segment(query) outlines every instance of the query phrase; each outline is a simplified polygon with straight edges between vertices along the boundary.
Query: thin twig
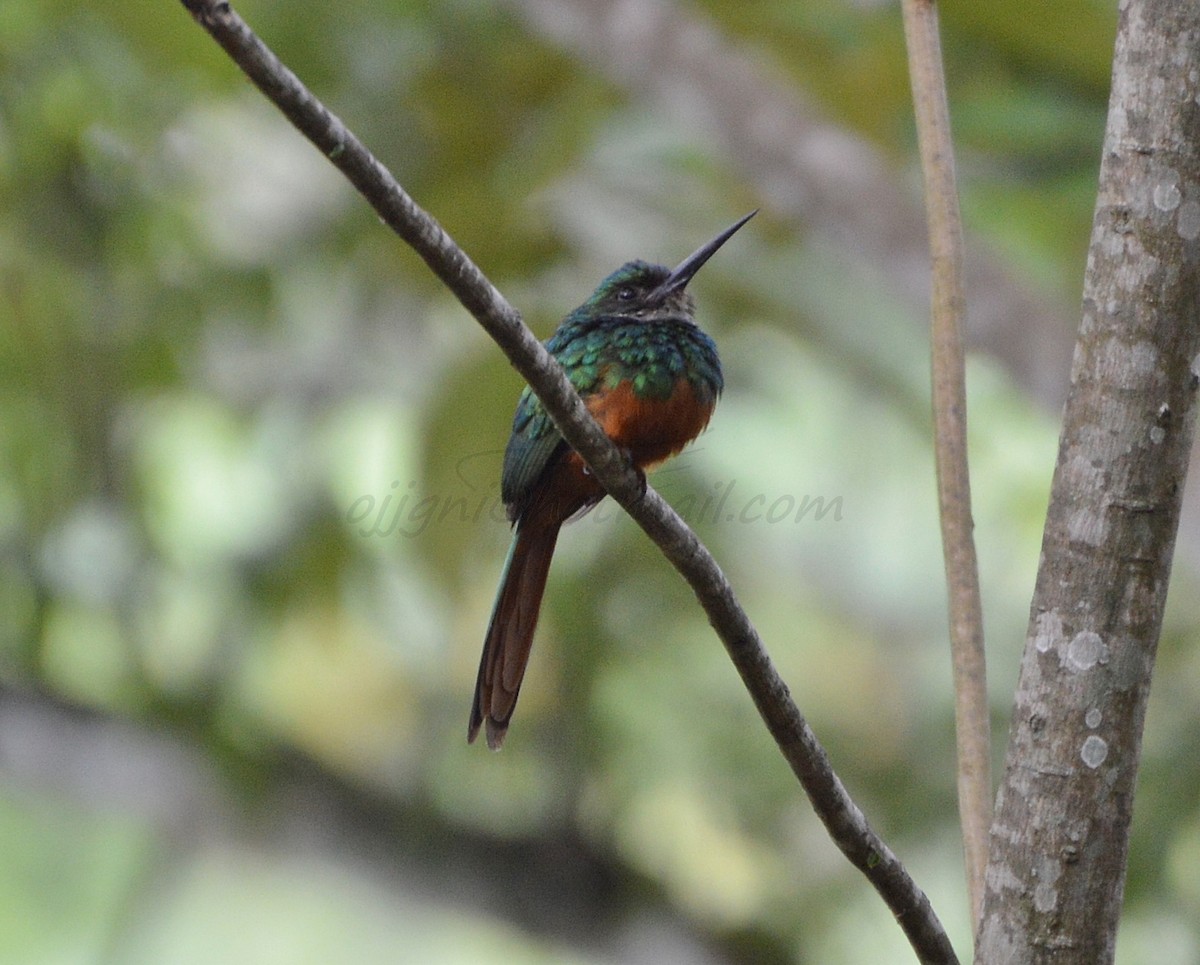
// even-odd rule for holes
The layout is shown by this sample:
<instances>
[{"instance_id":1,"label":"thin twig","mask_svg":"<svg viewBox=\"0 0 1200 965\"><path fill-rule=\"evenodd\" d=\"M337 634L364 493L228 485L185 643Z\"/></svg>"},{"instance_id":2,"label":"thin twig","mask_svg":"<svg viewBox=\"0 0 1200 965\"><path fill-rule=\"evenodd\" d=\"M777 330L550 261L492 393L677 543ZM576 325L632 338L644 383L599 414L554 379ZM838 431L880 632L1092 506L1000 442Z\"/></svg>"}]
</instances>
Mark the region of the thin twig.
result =
<instances>
[{"instance_id":1,"label":"thin twig","mask_svg":"<svg viewBox=\"0 0 1200 965\"><path fill-rule=\"evenodd\" d=\"M977 927L982 901L991 814L990 727L979 576L973 534L967 453L965 371L962 332L966 304L962 280L963 240L935 0L904 0L902 5L919 144L924 175L932 267L932 391L939 505L948 593L950 635L955 693L959 804L973 927Z\"/></svg>"},{"instance_id":2,"label":"thin twig","mask_svg":"<svg viewBox=\"0 0 1200 965\"><path fill-rule=\"evenodd\" d=\"M895 915L922 963L957 963L956 955L928 900L886 844L871 829L859 808L850 798L773 665L761 641L715 560L687 525L652 488L642 489L642 480L591 417L559 365L523 323L519 315L437 223L412 200L355 136L302 85L223 0L183 0L185 6L246 74L347 177L386 222L411 245L499 345L521 375L530 383L566 440L583 457L604 487L630 514L689 583L726 648L771 733L830 834L847 858L869 879Z\"/></svg>"}]
</instances>

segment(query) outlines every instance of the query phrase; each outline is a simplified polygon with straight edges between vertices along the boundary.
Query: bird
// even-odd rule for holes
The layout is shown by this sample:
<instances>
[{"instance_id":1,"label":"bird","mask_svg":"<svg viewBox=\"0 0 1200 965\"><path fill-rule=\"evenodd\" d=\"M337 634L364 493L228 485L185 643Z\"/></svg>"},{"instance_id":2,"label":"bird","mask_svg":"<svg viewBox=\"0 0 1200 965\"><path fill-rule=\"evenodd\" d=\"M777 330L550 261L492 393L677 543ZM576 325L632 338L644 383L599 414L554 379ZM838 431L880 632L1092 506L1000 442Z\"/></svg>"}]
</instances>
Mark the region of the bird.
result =
<instances>
[{"instance_id":1,"label":"bird","mask_svg":"<svg viewBox=\"0 0 1200 965\"><path fill-rule=\"evenodd\" d=\"M640 260L629 261L605 278L586 301L568 314L546 343L596 421L641 475L680 451L706 428L725 384L716 344L696 323L694 301L685 288L698 271L757 211L752 211L691 254L674 269ZM473 743L484 724L489 748L499 750L506 736L528 662L553 553L562 524L585 514L607 495L579 455L566 443L538 398L527 386L518 401L502 465L501 496L514 531L485 638L468 726L468 743Z\"/></svg>"}]
</instances>

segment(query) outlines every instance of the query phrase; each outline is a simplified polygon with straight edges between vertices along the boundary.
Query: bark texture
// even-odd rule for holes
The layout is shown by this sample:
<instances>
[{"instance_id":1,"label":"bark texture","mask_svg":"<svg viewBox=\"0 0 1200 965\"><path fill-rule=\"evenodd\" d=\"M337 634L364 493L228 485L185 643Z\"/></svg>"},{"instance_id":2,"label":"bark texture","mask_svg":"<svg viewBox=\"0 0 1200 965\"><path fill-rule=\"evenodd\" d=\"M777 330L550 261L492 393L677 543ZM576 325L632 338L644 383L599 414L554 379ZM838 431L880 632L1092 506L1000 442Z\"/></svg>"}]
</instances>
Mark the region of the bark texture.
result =
<instances>
[{"instance_id":1,"label":"bark texture","mask_svg":"<svg viewBox=\"0 0 1200 965\"><path fill-rule=\"evenodd\" d=\"M978 963L1111 963L1123 893L1129 831L1143 724L1192 438L1200 342L1200 7L1191 0L1126 0L1120 14L1110 105L1079 332L1004 773L992 829L982 926L976 948Z\"/></svg>"}]
</instances>

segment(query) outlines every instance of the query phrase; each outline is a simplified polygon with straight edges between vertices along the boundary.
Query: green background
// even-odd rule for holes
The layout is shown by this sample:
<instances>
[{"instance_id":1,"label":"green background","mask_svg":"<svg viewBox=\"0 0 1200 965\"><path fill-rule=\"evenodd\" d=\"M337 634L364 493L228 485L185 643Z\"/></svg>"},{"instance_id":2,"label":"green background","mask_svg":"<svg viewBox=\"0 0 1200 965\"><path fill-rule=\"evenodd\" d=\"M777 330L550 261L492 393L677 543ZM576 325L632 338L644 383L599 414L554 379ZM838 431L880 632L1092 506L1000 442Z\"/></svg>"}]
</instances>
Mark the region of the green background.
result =
<instances>
[{"instance_id":1,"label":"green background","mask_svg":"<svg viewBox=\"0 0 1200 965\"><path fill-rule=\"evenodd\" d=\"M912 958L888 911L825 837L685 585L611 502L563 532L521 705L501 755L464 744L469 695L509 531L497 506L499 458L521 383L497 349L331 168L251 87L177 2L100 4L5 0L0 17L0 962L10 963L904 962ZM749 208L764 210L697 278L698 318L720 344L728 389L707 434L653 479L716 554L851 793L927 891L964 956L969 946L954 797L952 703L929 433L927 355L920 302L897 292L891 265L810 229L702 126L538 26L524 4L255 1L237 9L446 227L542 336L609 271L631 256L673 263ZM1079 297L1105 114L1116 4L948 3L942 14L965 217L973 240L1062 325L1034 334L1048 345L1069 343ZM1200 958L1200 734L1196 539L1183 533L1148 721L1118 962L1191 962ZM898 4L719 2L679 5L678 30L699 23L763 70L759 79L877 151L896 195L918 212L919 186ZM999 762L1026 623L1056 442L1056 412L1006 360L975 351L968 362L973 480Z\"/></svg>"}]
</instances>

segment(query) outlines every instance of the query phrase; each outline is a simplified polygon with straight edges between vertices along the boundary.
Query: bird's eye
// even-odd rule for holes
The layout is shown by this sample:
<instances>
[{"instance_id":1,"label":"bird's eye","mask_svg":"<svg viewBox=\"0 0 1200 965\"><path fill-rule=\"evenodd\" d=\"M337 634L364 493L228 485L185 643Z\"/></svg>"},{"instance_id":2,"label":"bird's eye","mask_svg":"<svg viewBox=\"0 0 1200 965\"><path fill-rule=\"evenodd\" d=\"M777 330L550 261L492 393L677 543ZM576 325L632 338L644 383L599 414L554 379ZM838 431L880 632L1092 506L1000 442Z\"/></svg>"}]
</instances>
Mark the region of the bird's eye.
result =
<instances>
[{"instance_id":1,"label":"bird's eye","mask_svg":"<svg viewBox=\"0 0 1200 965\"><path fill-rule=\"evenodd\" d=\"M628 286L618 289L617 296L618 300L623 301L631 301L635 296L635 292L633 288Z\"/></svg>"}]
</instances>

